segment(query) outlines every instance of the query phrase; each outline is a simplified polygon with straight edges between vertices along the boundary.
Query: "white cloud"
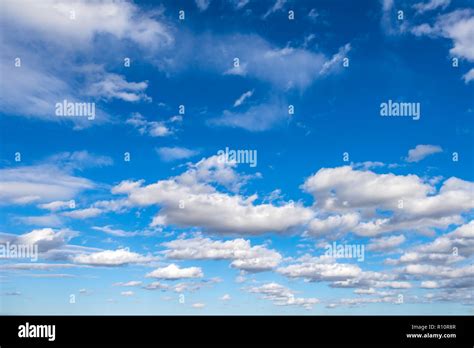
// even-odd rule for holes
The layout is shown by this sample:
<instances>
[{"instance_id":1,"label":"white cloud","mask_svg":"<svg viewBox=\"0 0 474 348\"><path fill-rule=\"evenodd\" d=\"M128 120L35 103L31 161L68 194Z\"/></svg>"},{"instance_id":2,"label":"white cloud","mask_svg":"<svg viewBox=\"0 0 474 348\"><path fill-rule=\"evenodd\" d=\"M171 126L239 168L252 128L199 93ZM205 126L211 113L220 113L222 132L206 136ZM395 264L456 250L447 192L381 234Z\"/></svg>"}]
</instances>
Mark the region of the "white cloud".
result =
<instances>
[{"instance_id":1,"label":"white cloud","mask_svg":"<svg viewBox=\"0 0 474 348\"><path fill-rule=\"evenodd\" d=\"M451 232L443 234L438 237L431 242L419 245L408 250L396 260L388 260L388 263L393 264L419 263L430 264L451 264L473 256L474 254L474 221L470 221L470 222L460 226Z\"/></svg>"},{"instance_id":2,"label":"white cloud","mask_svg":"<svg viewBox=\"0 0 474 348\"><path fill-rule=\"evenodd\" d=\"M56 227L60 226L64 223L63 222L59 216L51 214L50 215L34 216L28 216L16 217L15 220L17 220L24 224L29 225L41 226Z\"/></svg>"},{"instance_id":3,"label":"white cloud","mask_svg":"<svg viewBox=\"0 0 474 348\"><path fill-rule=\"evenodd\" d=\"M231 296L228 294L224 294L221 298L220 296L220 300L225 301L229 301L231 300Z\"/></svg>"},{"instance_id":4,"label":"white cloud","mask_svg":"<svg viewBox=\"0 0 474 348\"><path fill-rule=\"evenodd\" d=\"M426 2L422 2L414 4L412 7L416 9L418 13L423 13L425 12L434 10L439 8L444 9L450 4L451 0L430 0Z\"/></svg>"},{"instance_id":5,"label":"white cloud","mask_svg":"<svg viewBox=\"0 0 474 348\"><path fill-rule=\"evenodd\" d=\"M57 211L62 210L69 209L72 207L70 206L75 206L75 202L73 205L73 201L52 201L52 202L41 204L40 203L39 208L49 210L54 212Z\"/></svg>"},{"instance_id":6,"label":"white cloud","mask_svg":"<svg viewBox=\"0 0 474 348\"><path fill-rule=\"evenodd\" d=\"M283 124L285 120L289 119L290 115L288 113L288 105L286 105L281 101L275 101L277 100L271 102L257 105L250 106L247 110L238 112L234 111L224 110L223 115L216 118L210 119L209 124L214 125L241 128L254 132L265 131L275 126Z\"/></svg>"},{"instance_id":7,"label":"white cloud","mask_svg":"<svg viewBox=\"0 0 474 348\"><path fill-rule=\"evenodd\" d=\"M77 255L72 258L73 262L80 264L84 264L98 266L120 266L130 264L135 264L146 263L151 261L155 258L148 256L143 256L137 253L131 252L126 249L118 249L116 250L108 250L87 254L83 254Z\"/></svg>"},{"instance_id":8,"label":"white cloud","mask_svg":"<svg viewBox=\"0 0 474 348\"><path fill-rule=\"evenodd\" d=\"M424 23L419 26L412 28L412 33L416 35L429 35L434 37L441 36L452 40L453 46L450 50L451 57L456 57L463 58L471 62L474 62L474 11L471 9L459 9L452 12L439 16L434 24L430 27L428 24Z\"/></svg>"},{"instance_id":9,"label":"white cloud","mask_svg":"<svg viewBox=\"0 0 474 348\"><path fill-rule=\"evenodd\" d=\"M250 91L245 92L234 102L233 106L236 107L237 107L243 104L247 98L249 98L253 95L254 91L252 90L248 90Z\"/></svg>"},{"instance_id":10,"label":"white cloud","mask_svg":"<svg viewBox=\"0 0 474 348\"><path fill-rule=\"evenodd\" d=\"M254 78L271 84L281 90L286 90L294 88L301 90L305 89L321 76L320 71L327 58L324 54L296 47L280 47L274 45L257 35L249 35L237 34L217 36L208 34L194 39L189 45L194 45L193 51L197 53L195 59L201 68L227 75L236 75ZM239 66L234 66L234 58L239 58ZM184 62L188 57L181 57Z\"/></svg>"},{"instance_id":11,"label":"white cloud","mask_svg":"<svg viewBox=\"0 0 474 348\"><path fill-rule=\"evenodd\" d=\"M334 54L331 59L325 62L322 67L320 73L324 75L336 70L342 67L342 60L347 57L348 52L351 50L351 46L349 42L347 44L343 46L339 49L338 53Z\"/></svg>"},{"instance_id":12,"label":"white cloud","mask_svg":"<svg viewBox=\"0 0 474 348\"><path fill-rule=\"evenodd\" d=\"M474 184L454 177L445 180L438 192L431 184L415 175L376 174L370 171L358 171L348 166L335 168L324 168L308 178L302 186L304 190L312 194L316 202L314 206L327 213L356 213L360 215L360 223L354 227L355 219L350 223L343 224L343 217L337 215L321 219L314 220L315 233L319 230L326 233L330 233L332 227L335 236L351 231L360 236L374 236L384 233L400 230L417 230L423 232L432 232L434 228L446 228L450 225L462 223L463 219L461 214L469 211L474 208L474 204L471 197ZM377 215L380 209L392 212L391 217Z\"/></svg>"},{"instance_id":13,"label":"white cloud","mask_svg":"<svg viewBox=\"0 0 474 348\"><path fill-rule=\"evenodd\" d=\"M111 2L107 1L87 2L75 0L66 4L60 0L45 0L40 2L28 1L28 11L24 11L25 4L12 1L6 2L2 8L4 13L3 20L7 20L9 24L13 23L26 32L33 32L45 39L58 42L64 45L72 47L82 44L91 43L97 35L107 33L119 39L131 40L143 47L149 47L156 48L169 45L173 42L173 38L166 26L152 18L149 14L140 12L137 6L128 2ZM71 11L74 11L74 19L71 19Z\"/></svg>"},{"instance_id":14,"label":"white cloud","mask_svg":"<svg viewBox=\"0 0 474 348\"><path fill-rule=\"evenodd\" d=\"M273 6L263 15L263 19L265 19L272 14L283 9L284 5L286 4L286 0L276 0Z\"/></svg>"},{"instance_id":15,"label":"white cloud","mask_svg":"<svg viewBox=\"0 0 474 348\"><path fill-rule=\"evenodd\" d=\"M18 244L37 245L39 253L43 253L50 250L59 248L63 246L73 238L77 236L77 232L67 229L63 229L55 230L51 228L44 228L40 229L35 229L28 233L17 236L4 234L3 236L9 239L13 238L12 242Z\"/></svg>"},{"instance_id":16,"label":"white cloud","mask_svg":"<svg viewBox=\"0 0 474 348\"><path fill-rule=\"evenodd\" d=\"M74 176L52 165L34 165L0 170L0 204L25 204L46 202L50 202L56 200L64 200L73 198L82 191L94 188L95 184L89 180L84 178Z\"/></svg>"},{"instance_id":17,"label":"white cloud","mask_svg":"<svg viewBox=\"0 0 474 348\"><path fill-rule=\"evenodd\" d=\"M90 207L92 208L79 209L60 213L63 217L64 216L76 219L86 219L95 217L101 214L102 210L98 208Z\"/></svg>"},{"instance_id":18,"label":"white cloud","mask_svg":"<svg viewBox=\"0 0 474 348\"><path fill-rule=\"evenodd\" d=\"M126 193L131 204L140 206L157 205L161 207L159 214L152 220L152 226L171 224L182 226L199 226L207 230L219 233L251 234L253 235L271 232L285 232L306 222L313 216L313 212L299 204L291 203L282 204L278 206L270 204L254 204L257 195L246 197L219 192L208 183L216 183L228 187L239 188L243 178L233 171L236 163L219 162L217 155L201 161L179 176L166 180L162 180L144 187L141 182L123 182L114 188L113 193Z\"/></svg>"},{"instance_id":19,"label":"white cloud","mask_svg":"<svg viewBox=\"0 0 474 348\"><path fill-rule=\"evenodd\" d=\"M211 0L195 0L196 5L201 12L207 10L211 2Z\"/></svg>"},{"instance_id":20,"label":"white cloud","mask_svg":"<svg viewBox=\"0 0 474 348\"><path fill-rule=\"evenodd\" d=\"M180 239L168 242L162 244L166 247L165 254L168 258L183 260L232 260L231 266L248 272L256 272L269 270L277 266L282 259L282 257L278 252L268 249L263 246L254 246L252 247L249 240L238 239L223 241L214 241L208 238L196 238L192 239Z\"/></svg>"},{"instance_id":21,"label":"white cloud","mask_svg":"<svg viewBox=\"0 0 474 348\"><path fill-rule=\"evenodd\" d=\"M248 4L250 0L230 0L236 10L242 9L244 7Z\"/></svg>"},{"instance_id":22,"label":"white cloud","mask_svg":"<svg viewBox=\"0 0 474 348\"><path fill-rule=\"evenodd\" d=\"M355 278L360 275L361 275L362 271L357 265L349 264L336 263L324 258L301 258L298 263L283 267L277 269L277 272L290 278L303 278L308 279L311 281L329 281L346 280L351 278Z\"/></svg>"},{"instance_id":23,"label":"white cloud","mask_svg":"<svg viewBox=\"0 0 474 348\"><path fill-rule=\"evenodd\" d=\"M429 156L433 154L439 153L443 151L441 147L440 146L432 145L417 145L414 149L410 149L408 152L408 156L406 159L407 162L418 162Z\"/></svg>"},{"instance_id":24,"label":"white cloud","mask_svg":"<svg viewBox=\"0 0 474 348\"><path fill-rule=\"evenodd\" d=\"M304 307L306 309L311 309L316 304L320 302L317 298L304 298L295 296L295 292L275 282L271 282L260 286L251 287L244 290L253 293L260 294L264 300L265 299L272 301L276 305L280 306L295 305Z\"/></svg>"},{"instance_id":25,"label":"white cloud","mask_svg":"<svg viewBox=\"0 0 474 348\"><path fill-rule=\"evenodd\" d=\"M380 208L397 209L399 199L411 199L422 198L432 191L431 187L423 182L417 175L411 175L377 174L370 171L358 171L348 166L333 168L323 168L306 180L302 188L313 195L316 201L317 206L327 210L341 211L358 208L359 209L365 208L370 209Z\"/></svg>"},{"instance_id":26,"label":"white cloud","mask_svg":"<svg viewBox=\"0 0 474 348\"><path fill-rule=\"evenodd\" d=\"M356 213L350 213L342 215L336 215L330 216L324 219L315 218L308 223L308 228L307 235L312 236L322 236L330 234L332 238L336 238L342 234L344 234L353 229L358 225L360 220L360 216Z\"/></svg>"},{"instance_id":27,"label":"white cloud","mask_svg":"<svg viewBox=\"0 0 474 348\"><path fill-rule=\"evenodd\" d=\"M147 101L148 102L152 100L150 97L145 94L145 91L148 87L148 81L136 82L127 82L124 77L120 75L111 73L104 73L94 82L87 87L85 94L97 98L103 98L107 100L114 99L118 99L129 102Z\"/></svg>"},{"instance_id":28,"label":"white cloud","mask_svg":"<svg viewBox=\"0 0 474 348\"><path fill-rule=\"evenodd\" d=\"M173 134L173 130L169 128L166 122L160 121L149 121L139 113L135 113L128 119L127 119L126 123L131 125L136 128L140 134L146 134L153 137L164 137Z\"/></svg>"},{"instance_id":29,"label":"white cloud","mask_svg":"<svg viewBox=\"0 0 474 348\"><path fill-rule=\"evenodd\" d=\"M470 69L467 73L463 75L463 78L466 84L472 81L473 79L474 81L474 68Z\"/></svg>"},{"instance_id":30,"label":"white cloud","mask_svg":"<svg viewBox=\"0 0 474 348\"><path fill-rule=\"evenodd\" d=\"M120 237L131 237L139 235L141 233L135 232L130 232L119 229L115 229L111 227L113 226L108 225L106 226L96 226L92 227L92 229L106 233L113 236Z\"/></svg>"},{"instance_id":31,"label":"white cloud","mask_svg":"<svg viewBox=\"0 0 474 348\"><path fill-rule=\"evenodd\" d=\"M192 304L192 307L198 309L204 308L205 306L205 304L203 303L196 303Z\"/></svg>"},{"instance_id":32,"label":"white cloud","mask_svg":"<svg viewBox=\"0 0 474 348\"><path fill-rule=\"evenodd\" d=\"M427 289L435 289L439 287L439 286L438 282L434 281L424 281L421 283L421 287Z\"/></svg>"},{"instance_id":33,"label":"white cloud","mask_svg":"<svg viewBox=\"0 0 474 348\"><path fill-rule=\"evenodd\" d=\"M201 268L197 267L181 268L175 264L171 264L167 266L162 268L158 268L151 272L145 276L148 277L168 280L172 280L188 278L203 278L203 273Z\"/></svg>"},{"instance_id":34,"label":"white cloud","mask_svg":"<svg viewBox=\"0 0 474 348\"><path fill-rule=\"evenodd\" d=\"M127 282L118 282L113 284L113 286L131 287L134 287L142 285L142 281L131 281Z\"/></svg>"},{"instance_id":35,"label":"white cloud","mask_svg":"<svg viewBox=\"0 0 474 348\"><path fill-rule=\"evenodd\" d=\"M134 296L135 293L132 291L124 291L120 293L122 294L120 295L128 297L133 296Z\"/></svg>"},{"instance_id":36,"label":"white cloud","mask_svg":"<svg viewBox=\"0 0 474 348\"><path fill-rule=\"evenodd\" d=\"M397 235L399 236L393 236L382 238L375 239L371 239L371 243L367 246L367 250L372 251L386 251L391 250L405 242L406 238L402 235Z\"/></svg>"},{"instance_id":37,"label":"white cloud","mask_svg":"<svg viewBox=\"0 0 474 348\"><path fill-rule=\"evenodd\" d=\"M156 151L162 160L166 161L170 161L186 159L197 155L200 152L182 147L160 147L162 148L157 148Z\"/></svg>"}]
</instances>

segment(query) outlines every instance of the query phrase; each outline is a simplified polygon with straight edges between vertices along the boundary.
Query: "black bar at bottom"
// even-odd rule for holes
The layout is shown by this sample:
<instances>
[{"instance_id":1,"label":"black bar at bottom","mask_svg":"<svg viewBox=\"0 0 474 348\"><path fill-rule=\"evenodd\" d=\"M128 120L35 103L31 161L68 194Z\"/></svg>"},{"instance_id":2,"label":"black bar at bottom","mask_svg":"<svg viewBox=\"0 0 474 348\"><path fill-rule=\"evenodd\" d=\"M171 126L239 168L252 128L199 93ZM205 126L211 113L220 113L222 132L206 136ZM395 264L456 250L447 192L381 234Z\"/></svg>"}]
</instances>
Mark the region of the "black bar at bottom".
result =
<instances>
[{"instance_id":1,"label":"black bar at bottom","mask_svg":"<svg viewBox=\"0 0 474 348\"><path fill-rule=\"evenodd\" d=\"M56 346L61 345L114 345L123 344L135 347L150 345L157 346L172 346L185 345L189 346L204 345L272 346L276 344L291 347L304 346L351 345L436 346L443 345L451 347L473 347L474 339L474 317L464 316L0 316L0 346L4 348L19 346L23 347L35 344ZM54 340L52 340L52 328L43 325L54 325ZM46 337L19 337L19 335L28 336L42 335Z\"/></svg>"}]
</instances>

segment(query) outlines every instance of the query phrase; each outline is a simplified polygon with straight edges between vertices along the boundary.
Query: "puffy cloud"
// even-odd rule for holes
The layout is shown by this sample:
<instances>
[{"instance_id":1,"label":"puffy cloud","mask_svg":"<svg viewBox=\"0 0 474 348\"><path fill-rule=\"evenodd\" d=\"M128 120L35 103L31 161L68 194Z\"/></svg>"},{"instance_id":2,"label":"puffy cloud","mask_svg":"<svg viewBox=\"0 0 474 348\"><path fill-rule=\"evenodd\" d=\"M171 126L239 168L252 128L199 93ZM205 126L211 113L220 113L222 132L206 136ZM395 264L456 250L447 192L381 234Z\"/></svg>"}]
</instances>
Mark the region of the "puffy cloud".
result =
<instances>
[{"instance_id":1,"label":"puffy cloud","mask_svg":"<svg viewBox=\"0 0 474 348\"><path fill-rule=\"evenodd\" d=\"M316 218L310 221L308 228L307 235L312 236L324 236L330 234L332 238L336 238L341 235L353 229L358 225L360 220L360 216L356 213L350 213L342 215L333 215L323 219Z\"/></svg>"},{"instance_id":2,"label":"puffy cloud","mask_svg":"<svg viewBox=\"0 0 474 348\"><path fill-rule=\"evenodd\" d=\"M146 134L153 137L164 137L173 134L173 130L164 122L160 121L149 121L145 119L142 115L138 113L134 113L129 119L127 119L126 123L131 125L137 129L140 134Z\"/></svg>"},{"instance_id":3,"label":"puffy cloud","mask_svg":"<svg viewBox=\"0 0 474 348\"><path fill-rule=\"evenodd\" d=\"M175 264L171 264L167 266L162 268L158 268L151 272L145 276L148 277L169 280L173 280L187 278L203 278L203 273L201 268L197 267L181 268Z\"/></svg>"},{"instance_id":4,"label":"puffy cloud","mask_svg":"<svg viewBox=\"0 0 474 348\"><path fill-rule=\"evenodd\" d=\"M282 267L277 269L277 272L290 278L303 278L312 281L331 281L344 280L358 277L362 272L358 265L335 263L326 258L322 257L320 258L301 258L297 263Z\"/></svg>"},{"instance_id":5,"label":"puffy cloud","mask_svg":"<svg viewBox=\"0 0 474 348\"><path fill-rule=\"evenodd\" d=\"M270 204L254 204L257 196L244 197L238 194L233 195L217 191L210 183L215 183L233 188L239 187L243 179L232 169L236 164L219 161L218 155L203 160L179 176L166 180L162 180L144 187L141 182L123 182L114 188L112 192L128 194L128 199L131 204L144 206L157 204L161 207L160 213L151 221L153 226L169 224L188 227L199 226L207 230L218 233L230 233L255 235L272 232L285 232L306 222L314 215L312 211L297 204L288 203L277 206Z\"/></svg>"},{"instance_id":6,"label":"puffy cloud","mask_svg":"<svg viewBox=\"0 0 474 348\"><path fill-rule=\"evenodd\" d=\"M282 258L278 252L266 248L262 246L251 246L250 241L242 239L237 239L225 241L214 241L208 238L196 238L192 239L180 239L168 242L162 244L169 249L164 252L168 258L184 260L232 260L231 266L249 272L254 272L270 270L278 265Z\"/></svg>"},{"instance_id":7,"label":"puffy cloud","mask_svg":"<svg viewBox=\"0 0 474 348\"><path fill-rule=\"evenodd\" d=\"M302 186L303 189L313 195L316 201L317 206L327 210L339 211L353 209L393 209L397 208L399 199L409 199L422 198L432 191L431 187L423 182L417 175L409 175L379 174L369 171L358 171L349 166L344 166L335 168L322 168L315 174L309 177Z\"/></svg>"},{"instance_id":8,"label":"puffy cloud","mask_svg":"<svg viewBox=\"0 0 474 348\"><path fill-rule=\"evenodd\" d=\"M449 13L439 16L436 21L431 27L427 22L412 28L412 33L419 36L424 35L428 35L434 37L438 36L450 39L452 40L453 46L450 50L451 56L463 58L469 61L474 61L474 38L474 11L471 9L459 9Z\"/></svg>"},{"instance_id":9,"label":"puffy cloud","mask_svg":"<svg viewBox=\"0 0 474 348\"><path fill-rule=\"evenodd\" d=\"M408 153L408 157L406 159L407 162L418 162L430 155L442 152L442 148L440 146L430 145L417 145L414 149L410 149Z\"/></svg>"},{"instance_id":10,"label":"puffy cloud","mask_svg":"<svg viewBox=\"0 0 474 348\"><path fill-rule=\"evenodd\" d=\"M360 214L360 223L354 227L356 215L335 215L313 221L313 229L307 232L326 234L332 229L336 236L345 232L351 231L360 236L376 236L382 233L400 230L417 230L425 232L431 231L435 228L446 228L452 224L458 224L463 222L461 214L472 210L474 206L471 196L474 184L454 177L446 179L437 193L435 187L415 175L377 174L369 170L361 171L348 166L333 168L324 168L308 178L302 186L304 190L312 194L316 200L315 207L327 213ZM377 216L379 210L387 210L391 212L391 216Z\"/></svg>"},{"instance_id":11,"label":"puffy cloud","mask_svg":"<svg viewBox=\"0 0 474 348\"><path fill-rule=\"evenodd\" d=\"M76 128L83 128L110 120L110 116L98 106L93 123L82 117L55 117L53 105L66 99L71 102L86 102L90 96L87 92L108 98L118 98L126 100L142 99L146 97L141 90L145 87L143 82L136 84L125 81L120 75L101 73L104 78L89 85L90 79L97 76L97 67L91 71L89 61L83 57L93 57L91 53L112 45L117 49L130 46L152 53L173 47L174 38L169 27L156 19L159 12L147 13L139 11L139 7L130 2L117 2L103 1L87 2L76 0L66 4L60 0L47 0L40 3L33 1L27 1L28 11L24 11L25 4L10 1L3 6L1 16L5 40L2 40L2 50L5 54L0 63L0 73L9 83L8 88L3 88L0 97L2 111L12 115L38 117L47 120L60 122L65 121L73 123ZM20 57L23 63L21 69L15 68L11 61L16 57ZM54 62L60 60L64 63L59 66ZM85 62L79 67L76 62Z\"/></svg>"},{"instance_id":12,"label":"puffy cloud","mask_svg":"<svg viewBox=\"0 0 474 348\"><path fill-rule=\"evenodd\" d=\"M304 298L295 296L295 292L275 282L271 282L260 286L251 287L244 290L253 293L260 294L264 300L265 299L272 301L276 305L280 306L295 305L304 307L306 309L312 309L313 305L314 305L320 302L317 298Z\"/></svg>"},{"instance_id":13,"label":"puffy cloud","mask_svg":"<svg viewBox=\"0 0 474 348\"><path fill-rule=\"evenodd\" d=\"M412 263L417 264L421 263L436 264L448 264L461 261L474 255L474 221L472 221L457 228L452 232L441 235L431 242L414 247L403 254L396 260L386 260L390 264L401 264Z\"/></svg>"},{"instance_id":14,"label":"puffy cloud","mask_svg":"<svg viewBox=\"0 0 474 348\"><path fill-rule=\"evenodd\" d=\"M90 84L87 88L85 92L86 95L92 96L98 99L103 98L107 100L112 99L118 99L129 102L147 101L151 101L151 98L145 94L145 91L148 87L148 81L136 82L127 82L124 77L120 75L111 73L104 73L98 80Z\"/></svg>"},{"instance_id":15,"label":"puffy cloud","mask_svg":"<svg viewBox=\"0 0 474 348\"><path fill-rule=\"evenodd\" d=\"M126 249L119 249L117 250L108 250L87 254L83 254L77 255L72 258L73 262L80 264L84 264L96 266L121 266L129 264L136 264L147 263L153 260L155 258L148 256L143 256L137 253L131 252Z\"/></svg>"},{"instance_id":16,"label":"puffy cloud","mask_svg":"<svg viewBox=\"0 0 474 348\"><path fill-rule=\"evenodd\" d=\"M386 251L391 250L405 242L406 238L402 235L397 235L399 236L392 236L383 238L373 239L372 239L370 244L367 246L367 250L372 251Z\"/></svg>"},{"instance_id":17,"label":"puffy cloud","mask_svg":"<svg viewBox=\"0 0 474 348\"><path fill-rule=\"evenodd\" d=\"M27 32L33 32L37 35L41 35L43 39L58 41L63 44L72 46L92 42L95 37L100 34L109 34L119 39L131 40L141 46L155 48L170 45L174 40L167 27L147 14L140 12L138 7L128 2L110 2L106 1L86 2L77 0L66 3L60 0L45 0L40 3L33 1L28 1L29 11L24 11L23 3L9 2L3 6L4 19L14 23Z\"/></svg>"},{"instance_id":18,"label":"puffy cloud","mask_svg":"<svg viewBox=\"0 0 474 348\"><path fill-rule=\"evenodd\" d=\"M46 252L52 249L56 249L62 247L73 238L77 236L77 232L72 231L68 229L61 229L56 231L51 228L43 228L41 229L35 229L28 233L15 237L14 243L20 244L33 245L37 245L40 253Z\"/></svg>"},{"instance_id":19,"label":"puffy cloud","mask_svg":"<svg viewBox=\"0 0 474 348\"><path fill-rule=\"evenodd\" d=\"M228 294L224 294L221 298L220 296L220 300L224 301L228 301L231 300L231 296Z\"/></svg>"},{"instance_id":20,"label":"puffy cloud","mask_svg":"<svg viewBox=\"0 0 474 348\"><path fill-rule=\"evenodd\" d=\"M470 265L462 266L457 268L446 266L423 264L409 264L402 270L404 274L420 277L446 278L448 279L453 278L468 278L474 276L474 268Z\"/></svg>"}]
</instances>

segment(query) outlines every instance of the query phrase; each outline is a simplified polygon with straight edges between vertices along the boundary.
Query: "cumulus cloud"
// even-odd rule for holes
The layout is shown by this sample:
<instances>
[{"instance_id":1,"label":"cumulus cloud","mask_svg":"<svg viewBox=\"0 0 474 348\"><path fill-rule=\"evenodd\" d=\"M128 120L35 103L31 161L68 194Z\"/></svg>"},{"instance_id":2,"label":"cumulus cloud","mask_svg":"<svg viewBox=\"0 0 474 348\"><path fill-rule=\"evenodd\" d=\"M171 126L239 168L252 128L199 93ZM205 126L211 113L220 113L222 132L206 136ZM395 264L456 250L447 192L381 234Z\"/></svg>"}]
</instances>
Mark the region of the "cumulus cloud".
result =
<instances>
[{"instance_id":1,"label":"cumulus cloud","mask_svg":"<svg viewBox=\"0 0 474 348\"><path fill-rule=\"evenodd\" d=\"M244 289L250 293L260 294L263 299L272 301L276 305L281 306L285 306L292 305L301 306L309 310L316 304L320 302L318 298L307 298L299 297L295 296L295 292L288 288L280 284L274 282L268 283L259 286L255 286Z\"/></svg>"},{"instance_id":2,"label":"cumulus cloud","mask_svg":"<svg viewBox=\"0 0 474 348\"><path fill-rule=\"evenodd\" d=\"M474 220L470 222L458 227L454 231L447 233L441 235L430 242L413 247L408 250L395 260L391 259L386 261L390 264L415 264L419 263L428 264L451 264L474 256Z\"/></svg>"},{"instance_id":3,"label":"cumulus cloud","mask_svg":"<svg viewBox=\"0 0 474 348\"><path fill-rule=\"evenodd\" d=\"M137 253L131 252L126 249L118 249L116 250L108 250L87 254L83 254L77 255L72 258L73 262L80 264L84 264L96 266L121 266L129 264L137 264L146 263L152 261L154 258L150 256L144 256Z\"/></svg>"},{"instance_id":4,"label":"cumulus cloud","mask_svg":"<svg viewBox=\"0 0 474 348\"><path fill-rule=\"evenodd\" d=\"M103 98L107 100L114 99L119 99L128 102L149 101L153 100L145 94L145 91L148 87L148 81L136 82L127 82L124 77L120 75L111 73L104 73L98 80L90 84L85 91L86 95L92 96L96 98Z\"/></svg>"},{"instance_id":5,"label":"cumulus cloud","mask_svg":"<svg viewBox=\"0 0 474 348\"><path fill-rule=\"evenodd\" d=\"M209 183L216 183L227 187L238 188L243 178L233 170L236 164L220 161L218 155L203 160L179 176L145 186L140 182L122 182L113 189L114 193L127 194L131 204L140 206L157 205L161 207L159 214L155 216L151 224L155 226L171 224L188 227L199 226L207 230L218 233L228 233L256 235L271 232L285 232L306 222L313 216L313 211L293 202L276 206L272 204L255 204L256 195L246 197L236 194L230 194L219 191Z\"/></svg>"},{"instance_id":6,"label":"cumulus cloud","mask_svg":"<svg viewBox=\"0 0 474 348\"><path fill-rule=\"evenodd\" d=\"M182 260L232 260L231 266L249 272L256 272L270 270L278 265L282 258L280 254L263 246L254 246L252 247L249 240L238 239L223 241L214 241L208 238L196 238L192 239L180 239L168 242L162 244L166 247L165 254L168 258Z\"/></svg>"},{"instance_id":7,"label":"cumulus cloud","mask_svg":"<svg viewBox=\"0 0 474 348\"><path fill-rule=\"evenodd\" d=\"M473 189L473 183L453 177L445 180L438 191L428 182L415 175L378 174L367 170L357 170L348 166L335 168L324 168L308 178L302 186L304 190L312 194L315 200L314 206L329 214L337 214L323 219L319 218L313 221L313 229L309 229L307 233L318 233L323 234L333 228L336 236L351 231L360 236L376 236L380 234L400 230L418 230L424 232L429 232L436 228L446 228L452 224L459 224L463 222L462 214L474 208L470 193ZM390 216L377 216L380 209L392 212ZM360 223L355 227L355 216L346 215L350 213L360 215ZM347 214L338 216L342 213Z\"/></svg>"},{"instance_id":8,"label":"cumulus cloud","mask_svg":"<svg viewBox=\"0 0 474 348\"><path fill-rule=\"evenodd\" d=\"M166 46L173 42L173 38L168 29L165 25L152 18L148 14L141 12L137 6L128 2L116 2L100 1L96 2L72 1L66 5L60 0L47 0L40 3L33 1L28 1L29 11L25 11L22 4L14 2L8 2L3 7L4 19L17 24L26 32L33 32L45 39L60 42L67 45L91 44L94 38L98 35L106 33L111 35L118 39L130 40L144 47L155 47Z\"/></svg>"},{"instance_id":9,"label":"cumulus cloud","mask_svg":"<svg viewBox=\"0 0 474 348\"><path fill-rule=\"evenodd\" d=\"M371 243L367 246L367 250L372 251L388 251L393 249L404 243L406 239L404 235L401 235L397 236L393 236L382 238L375 239L371 239Z\"/></svg>"},{"instance_id":10,"label":"cumulus cloud","mask_svg":"<svg viewBox=\"0 0 474 348\"><path fill-rule=\"evenodd\" d=\"M471 62L474 62L474 51L472 48L474 44L473 34L474 30L474 11L471 9L458 9L438 17L433 25L426 23L415 26L411 29L412 33L417 36L428 35L432 37L444 37L452 40L453 47L449 51L451 56L465 59Z\"/></svg>"},{"instance_id":11,"label":"cumulus cloud","mask_svg":"<svg viewBox=\"0 0 474 348\"><path fill-rule=\"evenodd\" d=\"M171 264L162 268L158 268L151 272L145 275L149 278L155 278L168 280L172 280L190 278L203 278L203 273L201 268L197 267L181 268L175 264Z\"/></svg>"},{"instance_id":12,"label":"cumulus cloud","mask_svg":"<svg viewBox=\"0 0 474 348\"><path fill-rule=\"evenodd\" d=\"M410 149L408 153L408 157L406 159L407 162L418 162L430 155L442 152L442 148L440 146L430 145L417 145L414 149Z\"/></svg>"},{"instance_id":13,"label":"cumulus cloud","mask_svg":"<svg viewBox=\"0 0 474 348\"><path fill-rule=\"evenodd\" d=\"M134 113L131 117L126 120L126 123L134 127L138 130L140 134L145 134L154 137L164 137L173 134L173 130L168 126L166 122L162 121L149 121L139 113Z\"/></svg>"}]
</instances>

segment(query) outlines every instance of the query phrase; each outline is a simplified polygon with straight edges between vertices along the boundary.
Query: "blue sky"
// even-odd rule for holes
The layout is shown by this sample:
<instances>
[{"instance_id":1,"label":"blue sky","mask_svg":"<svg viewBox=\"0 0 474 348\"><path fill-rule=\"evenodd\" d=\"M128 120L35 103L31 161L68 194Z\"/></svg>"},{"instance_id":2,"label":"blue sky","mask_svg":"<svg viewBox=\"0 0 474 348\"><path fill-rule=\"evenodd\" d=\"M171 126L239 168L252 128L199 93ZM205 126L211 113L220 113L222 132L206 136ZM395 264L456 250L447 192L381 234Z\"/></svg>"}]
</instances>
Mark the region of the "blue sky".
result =
<instances>
[{"instance_id":1,"label":"blue sky","mask_svg":"<svg viewBox=\"0 0 474 348\"><path fill-rule=\"evenodd\" d=\"M473 202L473 159L474 11L472 1L296 1L214 0L110 2L6 1L1 4L0 183L0 246L37 246L38 259L3 256L0 262L1 313L10 314L472 314ZM76 110L74 115L57 115L57 103L94 105L93 118ZM381 116L382 103L413 106L403 118ZM328 255L328 245L363 252L358 259L352 254ZM227 148L255 157L231 158L218 155ZM412 113L419 106L419 119Z\"/></svg>"}]
</instances>

